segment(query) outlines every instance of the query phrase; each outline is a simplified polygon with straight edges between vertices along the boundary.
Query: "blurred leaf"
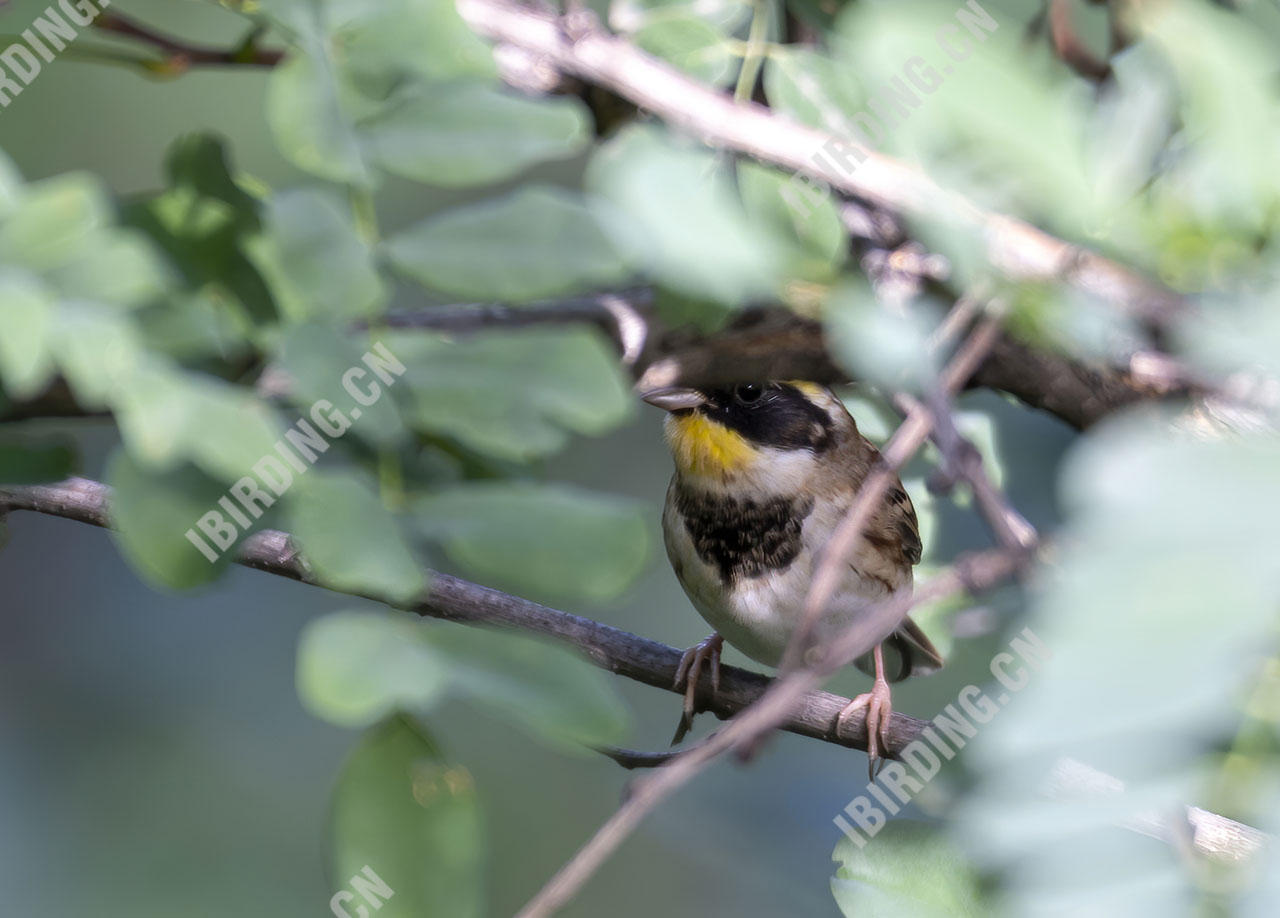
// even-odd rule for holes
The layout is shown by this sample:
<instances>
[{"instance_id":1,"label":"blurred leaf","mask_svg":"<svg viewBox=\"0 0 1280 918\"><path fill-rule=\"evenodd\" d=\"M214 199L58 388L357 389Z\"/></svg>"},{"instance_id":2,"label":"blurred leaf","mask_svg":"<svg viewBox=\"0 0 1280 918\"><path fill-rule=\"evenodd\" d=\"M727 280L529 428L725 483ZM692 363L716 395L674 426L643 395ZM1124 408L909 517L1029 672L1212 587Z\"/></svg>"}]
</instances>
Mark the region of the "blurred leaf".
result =
<instances>
[{"instance_id":1,"label":"blurred leaf","mask_svg":"<svg viewBox=\"0 0 1280 918\"><path fill-rule=\"evenodd\" d=\"M126 229L113 228L99 234L93 245L73 260L49 269L46 275L65 297L89 299L122 306L133 306L149 302L161 296L170 286L172 279L143 234Z\"/></svg>"},{"instance_id":2,"label":"blurred leaf","mask_svg":"<svg viewBox=\"0 0 1280 918\"><path fill-rule=\"evenodd\" d=\"M0 150L0 219L4 219L17 208L23 185L22 178L15 165L3 150Z\"/></svg>"},{"instance_id":3,"label":"blurred leaf","mask_svg":"<svg viewBox=\"0 0 1280 918\"><path fill-rule=\"evenodd\" d=\"M223 141L212 134L181 135L170 147L165 162L170 186L159 194L135 200L125 207L124 221L146 234L166 255L188 285L208 305L228 314L227 301L238 302L252 319L262 322L277 319L276 307L262 278L245 253L246 240L261 230L260 202L239 186L232 175ZM221 320L224 325L231 320L229 314Z\"/></svg>"},{"instance_id":4,"label":"blurred leaf","mask_svg":"<svg viewBox=\"0 0 1280 918\"><path fill-rule=\"evenodd\" d=\"M298 648L297 679L299 695L312 714L343 727L368 726L400 710L426 711L445 696L450 680L449 661L422 638L423 624L401 615L384 615L359 612L337 612L312 621L304 628Z\"/></svg>"},{"instance_id":5,"label":"blurred leaf","mask_svg":"<svg viewBox=\"0 0 1280 918\"><path fill-rule=\"evenodd\" d=\"M110 222L111 206L105 191L96 178L83 173L71 173L27 185L17 206L0 225L0 262L14 262L38 271L44 271L89 252L98 232Z\"/></svg>"},{"instance_id":6,"label":"blurred leaf","mask_svg":"<svg viewBox=\"0 0 1280 918\"><path fill-rule=\"evenodd\" d=\"M349 115L344 110L344 96L351 95L342 86L332 63L325 54L318 37L313 37L306 43L305 50L293 53L272 70L267 89L266 102L267 119L281 152L299 168L325 179L365 186L373 185L373 175L366 162Z\"/></svg>"},{"instance_id":7,"label":"blurred leaf","mask_svg":"<svg viewBox=\"0 0 1280 918\"><path fill-rule=\"evenodd\" d=\"M309 627L299 648L298 683L301 695L313 712L342 726L365 725L397 708L425 712L450 696L484 705L538 739L573 752L582 744L616 743L625 732L628 715L608 676L562 645L509 632L416 621L406 616L350 612L330 615Z\"/></svg>"},{"instance_id":8,"label":"blurred leaf","mask_svg":"<svg viewBox=\"0 0 1280 918\"><path fill-rule=\"evenodd\" d=\"M277 193L268 203L264 217L265 232L250 245L251 256L269 285L282 312L294 319L313 318L339 320L369 316L381 308L387 296L368 247L359 237L349 210L318 189L302 189Z\"/></svg>"},{"instance_id":9,"label":"blurred leaf","mask_svg":"<svg viewBox=\"0 0 1280 918\"><path fill-rule=\"evenodd\" d=\"M35 484L63 480L73 472L76 464L76 452L73 446L61 438L35 437L19 434L0 437L0 481L9 484Z\"/></svg>"},{"instance_id":10,"label":"blurred leaf","mask_svg":"<svg viewBox=\"0 0 1280 918\"><path fill-rule=\"evenodd\" d=\"M462 207L432 217L388 241L386 251L394 266L432 289L471 298L524 302L588 287L616 284L628 278L630 271L584 202L576 195L554 188L526 186L509 196Z\"/></svg>"},{"instance_id":11,"label":"blurred leaf","mask_svg":"<svg viewBox=\"0 0 1280 918\"><path fill-rule=\"evenodd\" d=\"M578 99L562 98L531 99L474 82L420 88L397 98L387 108L361 126L362 139L371 158L390 171L429 184L447 187L464 187L506 179L541 161L567 158L581 151L591 140L590 115Z\"/></svg>"},{"instance_id":12,"label":"blurred leaf","mask_svg":"<svg viewBox=\"0 0 1280 918\"><path fill-rule=\"evenodd\" d=\"M650 15L641 27L634 32L632 39L638 47L670 63L696 80L713 85L721 85L733 78L737 57L731 52L727 36L714 26L687 9L677 9L660 15Z\"/></svg>"},{"instance_id":13,"label":"blurred leaf","mask_svg":"<svg viewBox=\"0 0 1280 918\"><path fill-rule=\"evenodd\" d=\"M634 126L626 128L596 153L587 171L587 186L613 204L617 210L605 212L605 227L620 249L636 253L655 281L689 295L737 305L751 298L770 296L780 286L782 262L774 236L749 220L728 179L710 151L679 146L669 136L649 126Z\"/></svg>"},{"instance_id":14,"label":"blurred leaf","mask_svg":"<svg viewBox=\"0 0 1280 918\"><path fill-rule=\"evenodd\" d=\"M52 295L38 279L31 275L14 269L0 268L0 301L4 310L4 333L0 335L0 377L9 395L20 400L36 395L46 388L56 373L51 344L55 305Z\"/></svg>"},{"instance_id":15,"label":"blurred leaf","mask_svg":"<svg viewBox=\"0 0 1280 918\"><path fill-rule=\"evenodd\" d=\"M936 830L923 824L897 820L888 823L860 849L847 837L840 839L832 858L841 864L831 882L832 890L843 915L849 918L976 918L990 913L980 903L977 880L961 852Z\"/></svg>"},{"instance_id":16,"label":"blurred leaf","mask_svg":"<svg viewBox=\"0 0 1280 918\"><path fill-rule=\"evenodd\" d=\"M452 338L421 333L393 335L387 339L392 349L409 368L404 380L413 395L416 424L422 429L454 437L466 446L490 455L522 461L553 452L566 445L569 431L600 435L630 417L634 407L630 389L608 344L591 328L529 329Z\"/></svg>"},{"instance_id":17,"label":"blurred leaf","mask_svg":"<svg viewBox=\"0 0 1280 918\"><path fill-rule=\"evenodd\" d=\"M335 589L350 592L366 592L400 601L407 601L419 595L427 585L426 574L400 534L399 523L374 494L352 477L312 470L296 481L289 493L287 509L288 528L320 582Z\"/></svg>"},{"instance_id":18,"label":"blurred leaf","mask_svg":"<svg viewBox=\"0 0 1280 918\"><path fill-rule=\"evenodd\" d=\"M1240 727L1240 703L1273 649L1280 585L1274 576L1274 559L1280 548L1274 517L1280 502L1280 442L1272 435L1219 437L1205 428L1178 429L1163 416L1122 416L1089 433L1064 467L1062 491L1071 515L1052 568L1042 569L1028 621L1048 657L984 732L971 750L982 780L962 813L966 842L991 869L1003 869L1020 878L1008 895L1011 914L1048 915L1044 905L1068 889L1075 913L1164 915L1187 910L1192 890L1177 850L1122 828L1147 825L1152 813L1174 813L1197 803L1219 754Z\"/></svg>"},{"instance_id":19,"label":"blurred leaf","mask_svg":"<svg viewBox=\"0 0 1280 918\"><path fill-rule=\"evenodd\" d=\"M947 55L943 41L921 42L922 25L932 34L947 22L957 29L957 9L946 5L848 4L839 18L832 52L839 70L856 74L864 86L876 88L861 109L866 118L860 122L874 148L919 162L930 177L990 208L1029 213L1074 234L1095 223L1093 184L1082 145L1089 95L1080 81L1065 84L1053 81L1027 56L1017 27L987 11L991 22L976 36L968 29L953 44L967 44L968 56L960 62ZM940 218L947 215L939 199ZM961 8L972 17L974 8Z\"/></svg>"},{"instance_id":20,"label":"blurred leaf","mask_svg":"<svg viewBox=\"0 0 1280 918\"><path fill-rule=\"evenodd\" d=\"M454 668L452 679L459 692L491 708L493 712L532 736L565 751L578 752L581 745L617 744L626 734L628 714L609 676L584 660L578 653L553 643L512 633L453 626L430 629L431 646L448 655Z\"/></svg>"},{"instance_id":21,"label":"blurred leaf","mask_svg":"<svg viewBox=\"0 0 1280 918\"><path fill-rule=\"evenodd\" d=\"M332 326L305 322L289 329L279 344L277 352L277 368L289 377L288 396L293 404L305 412L322 399L346 408L353 421L351 432L374 446L389 447L403 441L407 432L395 400L386 396L381 383L374 380L361 361L362 352L350 335L339 334ZM377 397L371 404L357 406L347 386L350 368L365 370L365 375L349 379L366 400Z\"/></svg>"},{"instance_id":22,"label":"blurred leaf","mask_svg":"<svg viewBox=\"0 0 1280 918\"><path fill-rule=\"evenodd\" d=\"M770 226L780 240L786 241L780 247L785 253L788 274L795 278L817 281L829 281L848 257L849 237L834 200L828 197L815 205L807 202L803 214L788 203L784 191L788 186L790 175L751 161L737 164L738 179L744 205L751 219L757 223Z\"/></svg>"},{"instance_id":23,"label":"blurred leaf","mask_svg":"<svg viewBox=\"0 0 1280 918\"><path fill-rule=\"evenodd\" d=\"M378 81L415 75L431 82L445 82L462 79L494 81L498 75L491 49L460 17L452 0L377 0L371 3L330 3L335 7L341 6L349 16L334 34L334 44L343 57L347 69L357 78Z\"/></svg>"},{"instance_id":24,"label":"blurred leaf","mask_svg":"<svg viewBox=\"0 0 1280 918\"><path fill-rule=\"evenodd\" d=\"M661 20L671 15L692 16L716 27L726 35L748 22L751 16L751 0L613 0L609 8L609 23L616 30L622 32L633 32L652 22Z\"/></svg>"},{"instance_id":25,"label":"blurred leaf","mask_svg":"<svg viewBox=\"0 0 1280 918\"><path fill-rule=\"evenodd\" d=\"M112 537L130 565L149 582L173 589L187 589L215 580L231 560L235 547L223 552L196 526L199 520L211 512L231 521L217 502L226 492L222 485L189 465L163 472L139 465L125 452L117 450L108 463L106 481L112 490L111 507ZM220 552L219 560L211 562L185 534L193 528L213 552ZM246 533L236 532L237 540Z\"/></svg>"},{"instance_id":26,"label":"blurred leaf","mask_svg":"<svg viewBox=\"0 0 1280 918\"><path fill-rule=\"evenodd\" d=\"M1217 216L1257 231L1271 223L1280 189L1276 179L1273 152L1280 139L1273 88L1274 40L1231 11L1193 3L1173 3L1144 17L1147 36L1171 71L1182 96L1181 115L1188 144L1178 169L1184 197L1202 217Z\"/></svg>"},{"instance_id":27,"label":"blurred leaf","mask_svg":"<svg viewBox=\"0 0 1280 918\"><path fill-rule=\"evenodd\" d=\"M446 81L467 78L493 79L497 72L488 46L462 22L451 0L386 0L357 4L333 0L316 4L306 0L267 0L266 10L293 38L297 51L273 71L267 94L268 119L281 151L299 167L326 179L368 187L377 181L357 126L381 107L381 102L393 88L415 80Z\"/></svg>"},{"instance_id":28,"label":"blurred leaf","mask_svg":"<svg viewBox=\"0 0 1280 918\"><path fill-rule=\"evenodd\" d=\"M483 827L472 777L463 767L450 763L421 726L400 715L370 730L347 763L335 789L332 804L333 884L351 895L348 914L378 914L380 918L479 918L484 898L482 880Z\"/></svg>"},{"instance_id":29,"label":"blurred leaf","mask_svg":"<svg viewBox=\"0 0 1280 918\"><path fill-rule=\"evenodd\" d=\"M936 370L926 348L930 330L920 310L900 313L878 302L866 281L850 279L833 291L828 300L825 312L826 333L835 358L859 381L892 389L918 389Z\"/></svg>"},{"instance_id":30,"label":"blurred leaf","mask_svg":"<svg viewBox=\"0 0 1280 918\"><path fill-rule=\"evenodd\" d=\"M1097 183L1095 193L1099 204L1112 206L1137 194L1151 178L1161 151L1174 128L1175 102L1174 93L1153 46L1142 42L1111 60L1113 77L1104 89L1094 113L1090 141L1090 170Z\"/></svg>"},{"instance_id":31,"label":"blurred leaf","mask_svg":"<svg viewBox=\"0 0 1280 918\"><path fill-rule=\"evenodd\" d=\"M642 511L636 503L569 488L509 482L473 483L424 497L414 505L417 530L442 544L449 558L485 582L538 598L576 598L600 602L616 596L628 587L644 568L648 552L648 532Z\"/></svg>"},{"instance_id":32,"label":"blurred leaf","mask_svg":"<svg viewBox=\"0 0 1280 918\"><path fill-rule=\"evenodd\" d=\"M785 46L770 53L764 69L764 88L771 106L802 123L848 139L857 139L859 129L854 119L862 110L864 99L858 87L831 57L815 49L795 46Z\"/></svg>"},{"instance_id":33,"label":"blurred leaf","mask_svg":"<svg viewBox=\"0 0 1280 918\"><path fill-rule=\"evenodd\" d=\"M79 403L86 408L102 408L113 401L122 387L142 363L145 350L137 331L136 324L128 314L87 302L60 303L48 334L57 364L71 386Z\"/></svg>"},{"instance_id":34,"label":"blurred leaf","mask_svg":"<svg viewBox=\"0 0 1280 918\"><path fill-rule=\"evenodd\" d=\"M223 202L232 210L234 221L248 229L256 229L258 225L259 201L240 186L234 178L225 142L219 135L208 133L190 133L176 138L167 151L165 165L166 173L172 186L188 188L202 197Z\"/></svg>"},{"instance_id":35,"label":"blurred leaf","mask_svg":"<svg viewBox=\"0 0 1280 918\"><path fill-rule=\"evenodd\" d=\"M166 468L183 459L193 462L209 475L230 483L250 474L253 466L261 457L273 455L283 432L274 413L248 390L216 379L182 372L159 363L144 362L130 373L113 400L123 439L134 458L157 468Z\"/></svg>"}]
</instances>

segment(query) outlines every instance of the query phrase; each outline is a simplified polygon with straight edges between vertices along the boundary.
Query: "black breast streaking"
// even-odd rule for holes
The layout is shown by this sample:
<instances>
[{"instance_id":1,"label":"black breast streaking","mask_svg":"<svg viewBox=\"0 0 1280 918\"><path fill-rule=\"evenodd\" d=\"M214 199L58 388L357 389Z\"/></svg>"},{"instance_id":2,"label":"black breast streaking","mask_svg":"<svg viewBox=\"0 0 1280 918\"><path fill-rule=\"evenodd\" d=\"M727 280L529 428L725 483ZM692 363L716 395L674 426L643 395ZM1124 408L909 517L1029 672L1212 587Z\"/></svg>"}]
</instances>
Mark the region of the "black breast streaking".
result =
<instances>
[{"instance_id":1,"label":"black breast streaking","mask_svg":"<svg viewBox=\"0 0 1280 918\"><path fill-rule=\"evenodd\" d=\"M757 577L789 566L800 552L802 525L814 506L813 498L797 499L778 497L757 502L704 493L680 487L675 494L676 505L699 558L717 568L723 580Z\"/></svg>"}]
</instances>

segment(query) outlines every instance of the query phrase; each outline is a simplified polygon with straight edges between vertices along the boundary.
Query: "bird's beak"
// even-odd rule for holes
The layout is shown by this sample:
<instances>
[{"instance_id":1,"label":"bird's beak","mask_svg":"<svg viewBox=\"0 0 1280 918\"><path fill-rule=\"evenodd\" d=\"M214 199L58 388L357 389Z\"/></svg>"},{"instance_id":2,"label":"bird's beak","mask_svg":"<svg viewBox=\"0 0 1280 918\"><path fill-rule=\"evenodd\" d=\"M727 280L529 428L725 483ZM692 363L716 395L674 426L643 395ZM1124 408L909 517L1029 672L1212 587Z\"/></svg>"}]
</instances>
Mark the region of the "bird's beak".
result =
<instances>
[{"instance_id":1,"label":"bird's beak","mask_svg":"<svg viewBox=\"0 0 1280 918\"><path fill-rule=\"evenodd\" d=\"M644 401L670 412L695 409L707 401L707 397L695 389L675 387L663 387L643 393L641 397Z\"/></svg>"}]
</instances>

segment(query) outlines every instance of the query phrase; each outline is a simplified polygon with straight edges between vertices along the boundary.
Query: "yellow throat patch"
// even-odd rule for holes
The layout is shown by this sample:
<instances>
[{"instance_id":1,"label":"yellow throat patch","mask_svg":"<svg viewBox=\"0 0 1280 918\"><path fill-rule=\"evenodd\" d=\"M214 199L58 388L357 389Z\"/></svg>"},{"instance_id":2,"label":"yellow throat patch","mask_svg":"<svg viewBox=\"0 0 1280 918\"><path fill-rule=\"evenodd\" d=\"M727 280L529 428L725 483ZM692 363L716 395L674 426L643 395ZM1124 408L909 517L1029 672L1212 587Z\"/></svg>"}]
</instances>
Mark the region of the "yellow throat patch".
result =
<instances>
[{"instance_id":1,"label":"yellow throat patch","mask_svg":"<svg viewBox=\"0 0 1280 918\"><path fill-rule=\"evenodd\" d=\"M725 478L750 466L755 461L756 451L744 437L695 411L685 414L669 416L667 423L667 436L678 470L696 475Z\"/></svg>"}]
</instances>

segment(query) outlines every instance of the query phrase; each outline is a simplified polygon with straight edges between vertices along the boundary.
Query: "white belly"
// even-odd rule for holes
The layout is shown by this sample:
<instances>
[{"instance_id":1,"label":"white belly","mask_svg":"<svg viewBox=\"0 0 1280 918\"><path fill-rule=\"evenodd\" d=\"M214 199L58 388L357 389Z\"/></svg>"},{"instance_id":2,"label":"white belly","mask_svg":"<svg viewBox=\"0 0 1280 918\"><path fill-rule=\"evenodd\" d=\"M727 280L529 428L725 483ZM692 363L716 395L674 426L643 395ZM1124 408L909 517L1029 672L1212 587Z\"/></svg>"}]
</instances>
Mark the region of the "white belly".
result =
<instances>
[{"instance_id":1,"label":"white belly","mask_svg":"<svg viewBox=\"0 0 1280 918\"><path fill-rule=\"evenodd\" d=\"M664 527L667 552L681 584L698 612L727 642L751 658L772 667L778 665L800 617L812 578L812 563L819 549L829 540L831 532L844 514L844 507L820 504L810 515L802 529L802 551L790 566L755 577L738 577L727 590L718 569L698 558L689 534L669 506ZM816 626L813 638L819 642L840 632L864 610L889 596L883 582L862 577L850 565L839 589ZM910 592L910 581L902 588Z\"/></svg>"}]
</instances>

